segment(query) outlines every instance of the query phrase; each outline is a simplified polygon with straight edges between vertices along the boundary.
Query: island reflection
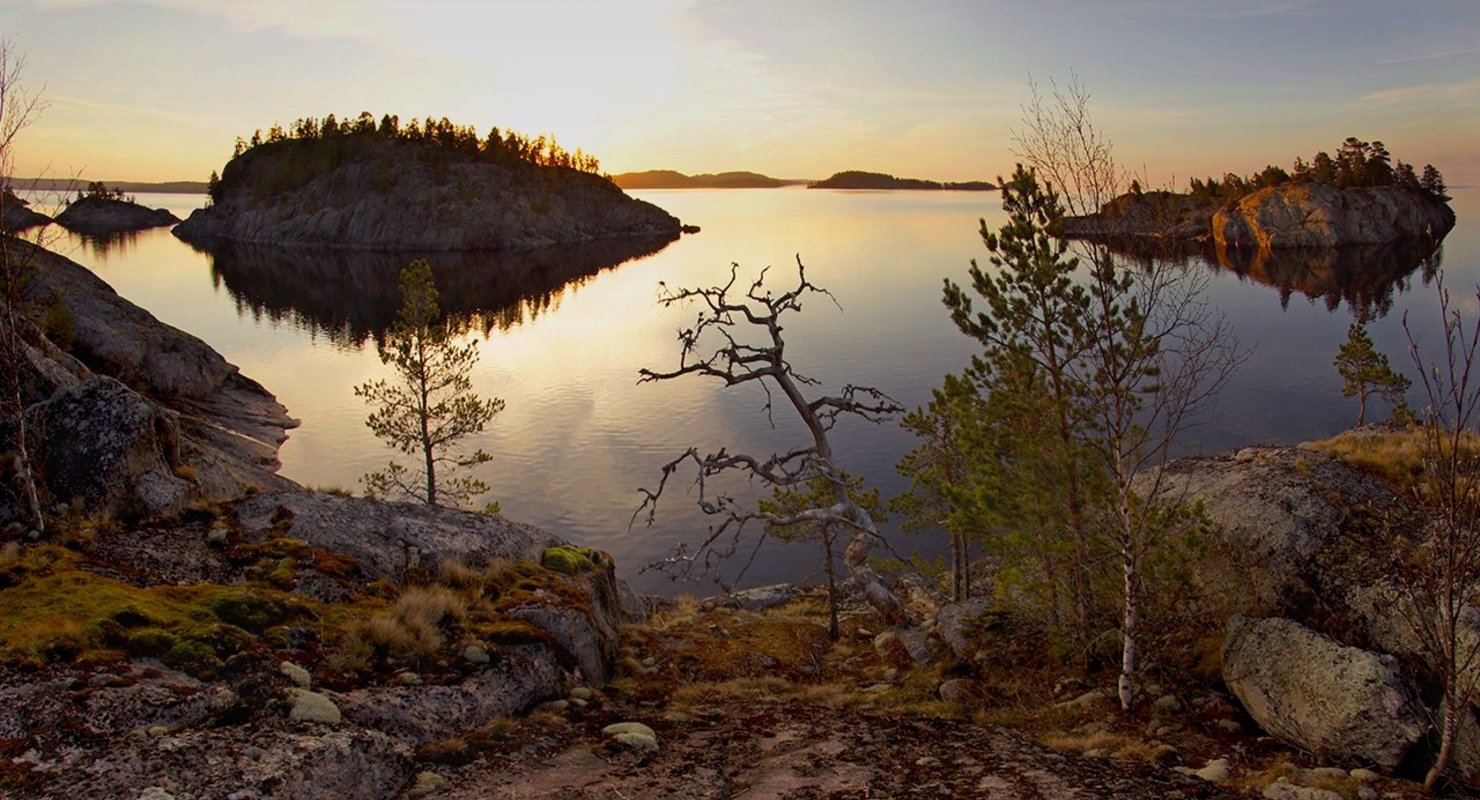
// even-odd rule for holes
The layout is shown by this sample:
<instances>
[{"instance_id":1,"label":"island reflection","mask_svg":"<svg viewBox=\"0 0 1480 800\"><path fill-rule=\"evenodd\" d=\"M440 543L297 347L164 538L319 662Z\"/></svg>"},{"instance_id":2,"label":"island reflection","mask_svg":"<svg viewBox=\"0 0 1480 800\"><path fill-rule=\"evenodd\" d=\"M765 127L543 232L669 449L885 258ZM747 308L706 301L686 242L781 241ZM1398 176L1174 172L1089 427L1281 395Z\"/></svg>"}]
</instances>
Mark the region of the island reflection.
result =
<instances>
[{"instance_id":1,"label":"island reflection","mask_svg":"<svg viewBox=\"0 0 1480 800\"><path fill-rule=\"evenodd\" d=\"M1442 262L1441 242L1430 239L1411 239L1389 244L1355 245L1327 248L1247 249L1217 247L1205 242L1128 240L1106 243L1110 250L1130 264L1148 266L1153 260L1188 265L1201 262L1216 270L1225 271L1276 289L1281 307L1285 309L1296 292L1334 312L1344 304L1358 322L1364 323L1385 317L1393 309L1395 294L1411 289L1411 276L1417 271L1424 286L1431 282Z\"/></svg>"},{"instance_id":2,"label":"island reflection","mask_svg":"<svg viewBox=\"0 0 1480 800\"><path fill-rule=\"evenodd\" d=\"M458 323L487 335L534 319L557 304L567 287L578 287L604 270L660 252L677 237L604 240L525 250L485 252L371 252L233 244L223 244L210 252L212 284L225 287L235 301L238 313L292 325L341 346L358 348L390 327L399 306L398 280L401 269L415 259L426 258L431 264L443 309Z\"/></svg>"}]
</instances>

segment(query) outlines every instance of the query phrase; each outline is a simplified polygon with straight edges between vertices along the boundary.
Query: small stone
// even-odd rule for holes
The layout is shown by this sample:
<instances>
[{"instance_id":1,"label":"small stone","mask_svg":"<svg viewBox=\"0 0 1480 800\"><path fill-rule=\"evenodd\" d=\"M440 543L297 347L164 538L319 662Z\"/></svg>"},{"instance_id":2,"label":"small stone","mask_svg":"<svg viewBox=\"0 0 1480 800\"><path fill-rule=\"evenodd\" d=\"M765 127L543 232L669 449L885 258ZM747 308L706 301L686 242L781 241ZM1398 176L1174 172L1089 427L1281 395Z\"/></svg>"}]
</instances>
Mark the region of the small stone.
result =
<instances>
[{"instance_id":1,"label":"small stone","mask_svg":"<svg viewBox=\"0 0 1480 800\"><path fill-rule=\"evenodd\" d=\"M435 772L423 771L418 774L413 785L407 793L407 798L423 798L437 793L443 790L447 784L447 780Z\"/></svg>"},{"instance_id":2,"label":"small stone","mask_svg":"<svg viewBox=\"0 0 1480 800\"><path fill-rule=\"evenodd\" d=\"M1182 710L1182 704L1174 695L1161 695L1152 705L1152 710L1154 714L1165 716L1176 714Z\"/></svg>"},{"instance_id":3,"label":"small stone","mask_svg":"<svg viewBox=\"0 0 1480 800\"><path fill-rule=\"evenodd\" d=\"M891 682L896 681L899 676L899 669L892 667L887 667L882 674L883 680Z\"/></svg>"},{"instance_id":4,"label":"small stone","mask_svg":"<svg viewBox=\"0 0 1480 800\"><path fill-rule=\"evenodd\" d=\"M606 726L603 730L603 735L615 742L631 749L651 752L659 749L655 732L645 724L634 722L623 722Z\"/></svg>"},{"instance_id":5,"label":"small stone","mask_svg":"<svg viewBox=\"0 0 1480 800\"><path fill-rule=\"evenodd\" d=\"M569 696L573 699L585 701L589 701L594 698L594 693L589 687L579 686L574 688L569 692Z\"/></svg>"},{"instance_id":6,"label":"small stone","mask_svg":"<svg viewBox=\"0 0 1480 800\"><path fill-rule=\"evenodd\" d=\"M983 696L980 684L975 680L967 678L955 678L943 682L937 689L937 694L942 701L961 706L969 706L979 704Z\"/></svg>"},{"instance_id":7,"label":"small stone","mask_svg":"<svg viewBox=\"0 0 1480 800\"><path fill-rule=\"evenodd\" d=\"M1215 759L1207 762L1205 766L1194 773L1197 777L1210 782L1220 783L1228 780L1231 774L1230 763L1228 759Z\"/></svg>"},{"instance_id":8,"label":"small stone","mask_svg":"<svg viewBox=\"0 0 1480 800\"><path fill-rule=\"evenodd\" d=\"M651 668L656 666L657 662L656 658L650 656L643 659L641 663L645 667Z\"/></svg>"},{"instance_id":9,"label":"small stone","mask_svg":"<svg viewBox=\"0 0 1480 800\"><path fill-rule=\"evenodd\" d=\"M1226 733L1235 734L1242 732L1243 728L1241 724L1236 720L1225 718L1220 718L1213 723L1213 726Z\"/></svg>"},{"instance_id":10,"label":"small stone","mask_svg":"<svg viewBox=\"0 0 1480 800\"><path fill-rule=\"evenodd\" d=\"M163 725L152 725L145 729L145 734L152 738L161 738L170 734L170 727Z\"/></svg>"},{"instance_id":11,"label":"small stone","mask_svg":"<svg viewBox=\"0 0 1480 800\"><path fill-rule=\"evenodd\" d=\"M471 664L480 665L491 663L491 656L487 649L477 644L470 644L462 651L462 658Z\"/></svg>"},{"instance_id":12,"label":"small stone","mask_svg":"<svg viewBox=\"0 0 1480 800\"><path fill-rule=\"evenodd\" d=\"M148 787L143 790L136 800L176 800L175 796L161 787Z\"/></svg>"},{"instance_id":13,"label":"small stone","mask_svg":"<svg viewBox=\"0 0 1480 800\"><path fill-rule=\"evenodd\" d=\"M566 711L570 705L569 701L562 699L549 701L540 705L540 709L547 712L556 713L560 713Z\"/></svg>"},{"instance_id":14,"label":"small stone","mask_svg":"<svg viewBox=\"0 0 1480 800\"><path fill-rule=\"evenodd\" d=\"M227 545L229 538L229 529L222 527L214 527L209 530L205 536L205 543L210 546L219 548Z\"/></svg>"},{"instance_id":15,"label":"small stone","mask_svg":"<svg viewBox=\"0 0 1480 800\"><path fill-rule=\"evenodd\" d=\"M1370 783L1378 780L1380 776L1377 772L1364 768L1357 768L1351 770L1349 774L1351 778L1363 783Z\"/></svg>"},{"instance_id":16,"label":"small stone","mask_svg":"<svg viewBox=\"0 0 1480 800\"><path fill-rule=\"evenodd\" d=\"M395 675L393 681L396 685L411 686L418 686L423 684L423 680L419 674L414 672L402 672Z\"/></svg>"},{"instance_id":17,"label":"small stone","mask_svg":"<svg viewBox=\"0 0 1480 800\"><path fill-rule=\"evenodd\" d=\"M1311 770L1311 774L1314 778L1321 779L1327 779L1342 780L1348 778L1348 773L1345 769L1332 767L1319 767Z\"/></svg>"},{"instance_id":18,"label":"small stone","mask_svg":"<svg viewBox=\"0 0 1480 800\"><path fill-rule=\"evenodd\" d=\"M1358 787L1356 794L1358 800L1376 800L1379 796L1378 792L1370 786L1363 785Z\"/></svg>"},{"instance_id":19,"label":"small stone","mask_svg":"<svg viewBox=\"0 0 1480 800\"><path fill-rule=\"evenodd\" d=\"M570 706L576 708L586 708L589 704L587 700L572 697L568 702Z\"/></svg>"},{"instance_id":20,"label":"small stone","mask_svg":"<svg viewBox=\"0 0 1480 800\"><path fill-rule=\"evenodd\" d=\"M665 719L672 722L683 724L692 721L692 716L687 713L674 711L665 715Z\"/></svg>"},{"instance_id":21,"label":"small stone","mask_svg":"<svg viewBox=\"0 0 1480 800\"><path fill-rule=\"evenodd\" d=\"M289 679L296 686L303 689L307 689L311 686L312 680L311 675L308 670L301 666L289 661L284 661L279 664L279 672Z\"/></svg>"},{"instance_id":22,"label":"small stone","mask_svg":"<svg viewBox=\"0 0 1480 800\"><path fill-rule=\"evenodd\" d=\"M290 689L288 698L292 704L289 716L292 720L333 725L339 724L342 720L340 709L325 695L303 689Z\"/></svg>"}]
</instances>

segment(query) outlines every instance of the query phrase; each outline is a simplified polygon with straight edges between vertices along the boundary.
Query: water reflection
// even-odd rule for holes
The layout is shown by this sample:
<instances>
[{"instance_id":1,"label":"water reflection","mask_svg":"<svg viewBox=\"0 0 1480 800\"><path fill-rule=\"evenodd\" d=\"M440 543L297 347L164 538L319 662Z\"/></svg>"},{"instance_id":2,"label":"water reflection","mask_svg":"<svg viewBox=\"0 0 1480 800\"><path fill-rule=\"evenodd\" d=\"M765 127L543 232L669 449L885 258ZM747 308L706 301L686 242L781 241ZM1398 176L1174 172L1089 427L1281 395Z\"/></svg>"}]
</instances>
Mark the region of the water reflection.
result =
<instances>
[{"instance_id":1,"label":"water reflection","mask_svg":"<svg viewBox=\"0 0 1480 800\"><path fill-rule=\"evenodd\" d=\"M1410 276L1417 271L1424 285L1429 285L1441 263L1442 251L1437 240L1415 239L1392 244L1272 250L1244 250L1216 247L1213 261L1218 267L1277 289L1282 308L1287 308L1291 295L1297 291L1313 301L1323 301L1328 311L1336 311L1344 302L1358 322L1364 323L1384 317L1393 309L1395 293L1410 290Z\"/></svg>"},{"instance_id":2,"label":"water reflection","mask_svg":"<svg viewBox=\"0 0 1480 800\"><path fill-rule=\"evenodd\" d=\"M216 287L224 285L236 303L238 314L286 323L343 346L358 347L390 326L400 302L397 285L400 270L417 257L430 260L444 310L486 335L496 330L507 330L556 307L567 287L578 287L602 271L659 252L677 237L608 240L527 250L494 252L371 252L226 244L211 253L211 280Z\"/></svg>"},{"instance_id":3,"label":"water reflection","mask_svg":"<svg viewBox=\"0 0 1480 800\"><path fill-rule=\"evenodd\" d=\"M1149 266L1153 261L1170 262L1186 266L1200 263L1276 289L1282 310L1288 307L1290 298L1297 292L1333 312L1345 304L1358 322L1364 323L1387 316L1393 310L1395 294L1411 289L1411 276L1417 271L1424 286L1430 283L1441 264L1443 250L1438 240L1412 239L1390 244L1360 245L1326 248L1252 249L1226 248L1195 241L1162 241L1141 239L1111 242L1106 245L1122 259L1134 265Z\"/></svg>"}]
</instances>

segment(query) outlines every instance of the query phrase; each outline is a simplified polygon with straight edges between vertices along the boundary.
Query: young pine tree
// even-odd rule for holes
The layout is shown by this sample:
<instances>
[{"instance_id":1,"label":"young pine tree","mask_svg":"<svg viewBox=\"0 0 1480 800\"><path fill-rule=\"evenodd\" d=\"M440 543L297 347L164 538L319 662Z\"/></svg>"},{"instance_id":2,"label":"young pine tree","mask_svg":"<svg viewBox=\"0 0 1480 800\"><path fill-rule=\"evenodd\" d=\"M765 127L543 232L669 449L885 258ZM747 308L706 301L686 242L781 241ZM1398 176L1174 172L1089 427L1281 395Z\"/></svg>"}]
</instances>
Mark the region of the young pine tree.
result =
<instances>
[{"instance_id":1,"label":"young pine tree","mask_svg":"<svg viewBox=\"0 0 1480 800\"><path fill-rule=\"evenodd\" d=\"M457 445L467 436L480 432L505 405L500 398L483 399L473 392L469 375L478 358L476 342L458 343L456 328L441 317L436 289L428 260L416 260L401 272L399 286L402 302L396 321L376 348L382 362L393 367L398 379L394 384L382 379L357 386L354 393L374 408L365 422L375 435L403 454L419 456L419 465L409 468L392 460L384 470L366 474L362 479L368 496L400 494L430 505L461 506L489 489L486 483L470 476L449 474L492 460L483 450L460 455ZM497 513L496 502L485 510Z\"/></svg>"},{"instance_id":2,"label":"young pine tree","mask_svg":"<svg viewBox=\"0 0 1480 800\"><path fill-rule=\"evenodd\" d=\"M1391 369L1387 356L1377 351L1363 326L1353 323L1349 328L1347 341L1341 345L1333 362L1344 380L1342 397L1357 397L1359 402L1356 426L1364 425L1368 397L1374 395L1381 396L1392 406L1395 412L1406 408L1404 396L1410 385L1409 379Z\"/></svg>"}]
</instances>

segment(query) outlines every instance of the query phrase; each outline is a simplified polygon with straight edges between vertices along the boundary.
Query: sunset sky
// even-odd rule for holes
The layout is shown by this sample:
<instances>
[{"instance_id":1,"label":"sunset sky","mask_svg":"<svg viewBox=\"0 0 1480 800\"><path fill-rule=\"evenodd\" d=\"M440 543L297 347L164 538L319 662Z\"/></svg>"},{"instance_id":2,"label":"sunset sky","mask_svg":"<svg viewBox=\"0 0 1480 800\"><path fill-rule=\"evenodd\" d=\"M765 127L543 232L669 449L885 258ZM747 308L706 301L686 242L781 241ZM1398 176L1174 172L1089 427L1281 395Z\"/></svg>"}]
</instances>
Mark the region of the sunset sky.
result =
<instances>
[{"instance_id":1,"label":"sunset sky","mask_svg":"<svg viewBox=\"0 0 1480 800\"><path fill-rule=\"evenodd\" d=\"M504 2L390 0L0 0L0 30L26 58L24 85L42 92L50 106L17 144L17 173L119 180L203 179L227 160L236 137L308 114L443 116L485 132L491 125L555 134L562 144L597 154L610 173L666 167L692 173L745 169L782 177L819 178L848 168L943 180L990 178L1012 170L1011 135L1033 79L1065 79L1073 69L1091 93L1094 118L1116 143L1120 161L1158 181L1257 168L1337 146L1348 135L1381 140L1402 160L1438 165L1451 185L1480 182L1480 3L1475 0L1239 0L1092 0L917 2L870 0L703 0Z\"/></svg>"}]
</instances>

